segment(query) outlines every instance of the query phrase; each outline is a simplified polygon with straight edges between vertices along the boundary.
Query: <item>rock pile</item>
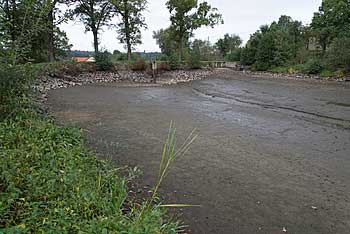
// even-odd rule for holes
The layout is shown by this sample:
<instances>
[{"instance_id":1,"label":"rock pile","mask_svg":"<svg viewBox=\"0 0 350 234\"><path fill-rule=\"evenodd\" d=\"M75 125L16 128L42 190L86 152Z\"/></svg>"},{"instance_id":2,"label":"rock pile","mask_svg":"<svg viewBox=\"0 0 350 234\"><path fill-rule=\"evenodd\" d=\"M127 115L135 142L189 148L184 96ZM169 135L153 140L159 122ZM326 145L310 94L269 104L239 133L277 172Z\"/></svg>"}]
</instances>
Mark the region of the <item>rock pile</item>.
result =
<instances>
[{"instance_id":1,"label":"rock pile","mask_svg":"<svg viewBox=\"0 0 350 234\"><path fill-rule=\"evenodd\" d=\"M161 75L158 83L165 85L171 85L175 84L188 82L196 80L200 80L215 74L219 73L219 70L177 70L179 71L174 71L166 72L162 74Z\"/></svg>"},{"instance_id":2,"label":"rock pile","mask_svg":"<svg viewBox=\"0 0 350 234\"><path fill-rule=\"evenodd\" d=\"M338 82L346 81L350 81L350 79L345 77L322 77L318 75L314 75L302 74L303 73L297 74L289 74L279 73L265 72L261 72L244 70L244 71L239 72L239 74L245 75L258 78L270 78L289 79L309 80L311 79L315 80L328 81L340 81Z\"/></svg>"},{"instance_id":3,"label":"rock pile","mask_svg":"<svg viewBox=\"0 0 350 234\"><path fill-rule=\"evenodd\" d=\"M75 76L71 76L65 75L61 77L41 76L33 87L35 91L39 92L41 99L46 100L48 91L61 88L65 88L73 86L80 86L85 84L108 83L121 82L125 81L140 84L152 83L151 75L146 72L139 72L127 70L122 71L114 72L99 72L83 73L79 75ZM161 85L169 85L203 79L217 72L217 70L180 70L176 71L169 71L160 73L157 79L157 83Z\"/></svg>"}]
</instances>

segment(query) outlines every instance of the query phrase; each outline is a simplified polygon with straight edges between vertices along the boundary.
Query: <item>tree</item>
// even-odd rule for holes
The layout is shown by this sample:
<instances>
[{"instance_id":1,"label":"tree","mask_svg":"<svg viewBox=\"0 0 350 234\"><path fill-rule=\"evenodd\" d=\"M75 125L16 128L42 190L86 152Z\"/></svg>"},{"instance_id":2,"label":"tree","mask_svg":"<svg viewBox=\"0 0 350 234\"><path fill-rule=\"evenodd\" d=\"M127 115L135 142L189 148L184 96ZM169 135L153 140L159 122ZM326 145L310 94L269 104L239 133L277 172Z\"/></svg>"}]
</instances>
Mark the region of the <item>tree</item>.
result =
<instances>
[{"instance_id":1,"label":"tree","mask_svg":"<svg viewBox=\"0 0 350 234\"><path fill-rule=\"evenodd\" d=\"M114 11L118 13L121 17L121 22L116 25L118 29L118 34L119 32L118 38L121 43L125 44L127 51L128 56L128 60L131 60L132 46L142 43L141 38L141 28L147 28L145 21L145 19L142 14L143 11L146 10L147 4L147 0L111 0L111 3L113 6Z\"/></svg>"},{"instance_id":2,"label":"tree","mask_svg":"<svg viewBox=\"0 0 350 234\"><path fill-rule=\"evenodd\" d=\"M84 23L86 31L91 31L93 35L93 41L95 54L98 54L99 50L99 41L98 36L103 26L106 26L109 22L111 18L112 7L109 1L105 0L79 0L76 7L72 13L74 15L82 22Z\"/></svg>"},{"instance_id":3,"label":"tree","mask_svg":"<svg viewBox=\"0 0 350 234\"><path fill-rule=\"evenodd\" d=\"M55 33L57 33L59 29L57 29L59 24L66 20L66 15L64 14L58 15L62 12L59 7L56 6L59 4L68 4L74 0L49 0L48 2L47 0L48 8L46 20L47 30L47 61L50 62L54 61L56 58L56 54L54 53L58 51L55 48L55 43L59 43L55 41ZM65 34L66 33L62 32L61 35ZM61 44L64 41L60 41ZM65 43L69 40L65 40L67 41L63 43ZM59 38L62 39L62 37ZM57 34L56 37L57 39Z\"/></svg>"},{"instance_id":4,"label":"tree","mask_svg":"<svg viewBox=\"0 0 350 234\"><path fill-rule=\"evenodd\" d=\"M343 67L346 73L350 72L350 37L342 37L340 38L336 38L330 46L330 48L328 52L327 53L327 58L330 65L336 68L337 67Z\"/></svg>"},{"instance_id":5,"label":"tree","mask_svg":"<svg viewBox=\"0 0 350 234\"><path fill-rule=\"evenodd\" d=\"M68 42L67 34L63 31L62 31L57 27L55 27L53 37L53 54L55 59L57 59L57 57L62 57L67 56L67 51L68 53L71 49L73 45Z\"/></svg>"},{"instance_id":6,"label":"tree","mask_svg":"<svg viewBox=\"0 0 350 234\"><path fill-rule=\"evenodd\" d=\"M244 65L248 65L248 66L252 65L256 62L257 58L256 56L257 54L259 45L262 38L262 34L261 31L257 31L252 35L251 36L245 47L243 49L241 53L241 63Z\"/></svg>"},{"instance_id":7,"label":"tree","mask_svg":"<svg viewBox=\"0 0 350 234\"><path fill-rule=\"evenodd\" d=\"M160 48L162 53L168 56L173 55L178 48L177 42L173 40L174 35L173 37L172 33L173 33L170 28L165 28L167 29L162 29L153 32L153 37ZM188 41L188 38L186 38L186 41Z\"/></svg>"},{"instance_id":8,"label":"tree","mask_svg":"<svg viewBox=\"0 0 350 234\"><path fill-rule=\"evenodd\" d=\"M55 57L55 44L58 45L64 43L68 45L68 41L66 37L62 37L64 32L59 31L57 26L61 20L54 19L54 14L59 12L58 8L53 7L53 3L55 6L59 1L21 0L23 1L10 0L12 1L6 0L0 2L0 27L1 35L0 42L2 49L2 56L9 62L13 64L30 61L41 62L52 61ZM54 39L58 39L61 41L56 43ZM69 2L61 0L60 2ZM49 17L51 14L52 18Z\"/></svg>"},{"instance_id":9,"label":"tree","mask_svg":"<svg viewBox=\"0 0 350 234\"><path fill-rule=\"evenodd\" d=\"M216 44L216 46L219 50L223 57L224 57L228 54L233 52L236 49L240 47L242 43L242 39L237 35L233 35L225 34L223 39L219 39Z\"/></svg>"},{"instance_id":10,"label":"tree","mask_svg":"<svg viewBox=\"0 0 350 234\"><path fill-rule=\"evenodd\" d=\"M254 65L259 70L266 70L274 66L283 66L289 63L294 63L300 50L304 45L303 27L301 22L297 21L293 21L291 17L287 16L281 16L277 22L274 22L270 25L261 26L260 30L253 34L245 47L241 53L241 63L247 65Z\"/></svg>"},{"instance_id":11,"label":"tree","mask_svg":"<svg viewBox=\"0 0 350 234\"><path fill-rule=\"evenodd\" d=\"M218 24L223 22L221 13L219 15L217 8L212 8L207 2L203 2L198 5L198 0L168 0L166 5L170 13L170 18L171 24L170 29L178 46L178 56L180 63L182 60L182 52L185 40L193 36L193 31L203 26L209 26L213 27Z\"/></svg>"},{"instance_id":12,"label":"tree","mask_svg":"<svg viewBox=\"0 0 350 234\"><path fill-rule=\"evenodd\" d=\"M323 0L318 12L315 13L311 24L312 29L316 32L321 46L322 46L324 53L327 48L332 42L334 38L340 36L345 32L350 32L350 0Z\"/></svg>"},{"instance_id":13,"label":"tree","mask_svg":"<svg viewBox=\"0 0 350 234\"><path fill-rule=\"evenodd\" d=\"M18 1L14 0L10 1L4 0L6 1L1 1L0 26L2 33L1 43L3 48L3 53L8 63L15 64L31 60L37 60L36 54L41 56L43 50L43 45L42 40L47 32L47 23L46 18L49 11L49 5L47 1L26 0Z\"/></svg>"}]
</instances>

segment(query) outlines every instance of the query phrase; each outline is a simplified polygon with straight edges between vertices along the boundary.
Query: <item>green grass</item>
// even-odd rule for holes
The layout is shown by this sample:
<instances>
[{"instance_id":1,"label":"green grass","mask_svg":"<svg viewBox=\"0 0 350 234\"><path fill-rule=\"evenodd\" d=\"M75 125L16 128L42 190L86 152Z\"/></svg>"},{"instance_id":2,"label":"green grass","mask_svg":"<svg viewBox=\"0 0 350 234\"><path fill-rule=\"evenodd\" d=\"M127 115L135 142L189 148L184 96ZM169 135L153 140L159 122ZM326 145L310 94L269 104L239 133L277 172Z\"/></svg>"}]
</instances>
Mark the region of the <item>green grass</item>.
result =
<instances>
[{"instance_id":1,"label":"green grass","mask_svg":"<svg viewBox=\"0 0 350 234\"><path fill-rule=\"evenodd\" d=\"M127 186L135 177L135 173L124 173L120 177L120 170L110 163L98 159L86 146L80 130L73 128L67 128L58 126L49 118L42 116L38 107L31 99L36 96L31 92L30 85L37 75L43 72L53 72L60 74L71 66L75 67L77 63L55 63L30 66L19 66L13 67L5 65L0 66L0 204L0 234L35 233L66 233L73 234L94 233L98 234L111 233L139 234L160 233L181 233L183 228L175 218L170 218L165 207L182 207L193 206L188 204L163 204L158 197L158 190L163 180L168 174L169 167L175 159L185 154L196 137L192 132L182 145L177 149L176 131L174 124L170 126L168 137L164 145L164 150L161 158L157 181L149 197L137 198L129 196Z\"/></svg>"},{"instance_id":2,"label":"green grass","mask_svg":"<svg viewBox=\"0 0 350 234\"><path fill-rule=\"evenodd\" d=\"M86 148L80 131L76 129L59 127L50 121L33 114L18 115L16 119L0 122L0 233L176 233L179 223L164 219L166 211L158 205L148 202L138 204L128 197L126 184L127 178L119 177L116 169L105 162L97 159L95 155Z\"/></svg>"}]
</instances>

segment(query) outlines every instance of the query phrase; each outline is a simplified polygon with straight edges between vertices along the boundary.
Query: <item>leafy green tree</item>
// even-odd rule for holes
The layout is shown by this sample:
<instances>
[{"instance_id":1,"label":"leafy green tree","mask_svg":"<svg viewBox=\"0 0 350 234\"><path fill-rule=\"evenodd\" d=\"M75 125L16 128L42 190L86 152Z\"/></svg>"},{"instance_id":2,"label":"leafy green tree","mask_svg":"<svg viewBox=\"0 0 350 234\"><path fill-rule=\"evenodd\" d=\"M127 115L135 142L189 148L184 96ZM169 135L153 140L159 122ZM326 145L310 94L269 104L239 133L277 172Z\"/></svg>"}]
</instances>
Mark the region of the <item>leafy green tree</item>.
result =
<instances>
[{"instance_id":1,"label":"leafy green tree","mask_svg":"<svg viewBox=\"0 0 350 234\"><path fill-rule=\"evenodd\" d=\"M198 51L198 52L200 56L200 60L204 61L215 60L219 59L220 57L219 53L218 52L214 46L212 46L210 42L206 40L202 40L196 39L190 44L192 51L194 50Z\"/></svg>"},{"instance_id":2,"label":"leafy green tree","mask_svg":"<svg viewBox=\"0 0 350 234\"><path fill-rule=\"evenodd\" d=\"M57 55L58 56L62 55L61 53L62 51L59 52L60 54L55 54L55 52L58 52L57 48L57 43L62 43L67 44L68 40L64 42L61 40L66 37L64 32L59 32L58 25L59 25L63 22L68 19L67 15L65 13L67 12L62 12L61 7L60 9L59 4L62 5L67 5L74 1L72 0L48 0L47 3L48 6L47 17L45 17L47 29L47 34L46 32L47 38L46 37L47 45L47 61L51 62L55 60ZM55 39L58 39L57 34L58 33L62 36L60 37L59 38L60 42L55 42Z\"/></svg>"},{"instance_id":3,"label":"leafy green tree","mask_svg":"<svg viewBox=\"0 0 350 234\"><path fill-rule=\"evenodd\" d=\"M3 56L5 57L4 62L15 64L31 60L35 59L35 55L42 53L43 48L42 45L42 40L47 31L47 23L46 18L50 8L47 1L42 1L28 0L18 1L12 0L14 1L1 1L0 26L3 35L1 39Z\"/></svg>"},{"instance_id":4,"label":"leafy green tree","mask_svg":"<svg viewBox=\"0 0 350 234\"><path fill-rule=\"evenodd\" d=\"M329 63L329 65L333 67L334 68L341 67L345 70L346 74L350 72L350 37L342 37L340 38L336 38L330 46L329 51L327 51L327 59Z\"/></svg>"},{"instance_id":5,"label":"leafy green tree","mask_svg":"<svg viewBox=\"0 0 350 234\"><path fill-rule=\"evenodd\" d=\"M173 37L172 32L170 28L165 28L167 29L162 29L153 32L153 37L160 48L162 53L168 56L172 55L173 54L178 50L178 46L176 41L173 40ZM188 42L188 38L187 38L184 40Z\"/></svg>"},{"instance_id":6,"label":"leafy green tree","mask_svg":"<svg viewBox=\"0 0 350 234\"><path fill-rule=\"evenodd\" d=\"M235 35L225 34L223 39L219 39L216 44L216 45L223 57L224 57L228 54L233 52L235 50L240 47L243 41L242 40L238 35Z\"/></svg>"},{"instance_id":7,"label":"leafy green tree","mask_svg":"<svg viewBox=\"0 0 350 234\"><path fill-rule=\"evenodd\" d=\"M183 49L184 45L186 42L185 40L193 36L193 31L203 26L209 26L213 27L219 23L223 23L222 16L217 9L210 6L208 2L204 2L198 3L198 0L168 0L166 5L170 13L170 18L171 24L170 29L175 40L178 46L178 55L179 61L182 61Z\"/></svg>"},{"instance_id":8,"label":"leafy green tree","mask_svg":"<svg viewBox=\"0 0 350 234\"><path fill-rule=\"evenodd\" d=\"M110 1L113 6L113 10L118 13L121 17L121 22L116 25L118 29L118 38L121 43L125 44L127 51L128 56L128 60L131 60L131 55L133 46L137 45L142 43L141 38L141 28L147 28L144 16L141 14L146 10L147 4L147 0L112 0Z\"/></svg>"},{"instance_id":9,"label":"leafy green tree","mask_svg":"<svg viewBox=\"0 0 350 234\"><path fill-rule=\"evenodd\" d=\"M259 45L262 38L262 34L261 31L257 31L252 35L251 36L245 47L242 49L241 56L241 63L244 65L248 65L248 66L252 65L256 62L257 58L256 56L257 54Z\"/></svg>"},{"instance_id":10,"label":"leafy green tree","mask_svg":"<svg viewBox=\"0 0 350 234\"><path fill-rule=\"evenodd\" d=\"M53 49L54 59L57 59L57 57L63 57L67 55L67 51L68 53L71 49L73 45L71 44L69 44L69 39L68 41L67 34L63 31L62 31L57 27L56 26L54 30L53 41Z\"/></svg>"},{"instance_id":11,"label":"leafy green tree","mask_svg":"<svg viewBox=\"0 0 350 234\"><path fill-rule=\"evenodd\" d=\"M99 41L98 37L99 33L104 26L108 25L111 19L112 13L112 7L109 1L105 0L79 0L76 7L72 13L76 17L85 25L85 31L91 31L93 35L93 41L95 54L98 54L99 50Z\"/></svg>"},{"instance_id":12,"label":"leafy green tree","mask_svg":"<svg viewBox=\"0 0 350 234\"><path fill-rule=\"evenodd\" d=\"M247 65L255 65L256 68L260 70L266 70L274 66L283 66L289 63L293 63L296 59L299 51L304 46L303 29L302 23L298 21L293 21L291 17L287 16L281 16L278 22L274 22L270 25L262 26L259 31L252 35L250 39L241 53L241 63Z\"/></svg>"},{"instance_id":13,"label":"leafy green tree","mask_svg":"<svg viewBox=\"0 0 350 234\"><path fill-rule=\"evenodd\" d=\"M1 36L0 40L1 50L4 62L8 62L14 64L28 61L41 62L52 61L55 57L54 52L57 51L58 45L68 44L67 38L63 36L63 32L59 31L57 25L62 21L53 16L59 13L58 8L52 5L57 5L58 1L51 1L27 0L18 1L12 0L11 1L5 0L0 2L0 26ZM53 40L60 39L59 43ZM60 1L59 2L64 3L68 1Z\"/></svg>"},{"instance_id":14,"label":"leafy green tree","mask_svg":"<svg viewBox=\"0 0 350 234\"><path fill-rule=\"evenodd\" d=\"M327 48L332 42L335 37L341 36L345 32L350 32L350 0L323 0L318 12L315 13L311 24L312 29L316 32L321 46L322 46L324 53Z\"/></svg>"}]
</instances>

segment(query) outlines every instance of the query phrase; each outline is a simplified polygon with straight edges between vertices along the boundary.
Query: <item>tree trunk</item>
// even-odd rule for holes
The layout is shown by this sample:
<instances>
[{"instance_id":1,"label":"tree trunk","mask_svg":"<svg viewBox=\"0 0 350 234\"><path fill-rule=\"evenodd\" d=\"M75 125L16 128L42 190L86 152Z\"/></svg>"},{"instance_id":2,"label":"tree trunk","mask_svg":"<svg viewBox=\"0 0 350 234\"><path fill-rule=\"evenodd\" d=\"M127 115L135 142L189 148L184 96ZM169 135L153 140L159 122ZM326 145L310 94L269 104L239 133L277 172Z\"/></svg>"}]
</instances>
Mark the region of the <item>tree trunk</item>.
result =
<instances>
[{"instance_id":1,"label":"tree trunk","mask_svg":"<svg viewBox=\"0 0 350 234\"><path fill-rule=\"evenodd\" d=\"M17 38L16 33L17 29L16 31L16 21L17 15L15 14L17 14L16 10L17 12L17 8L16 1L14 0L12 0L12 7L11 24L11 40L13 45L14 45Z\"/></svg>"},{"instance_id":2,"label":"tree trunk","mask_svg":"<svg viewBox=\"0 0 350 234\"><path fill-rule=\"evenodd\" d=\"M128 61L130 61L132 57L131 58L132 54L131 45L129 41L127 44L127 49Z\"/></svg>"},{"instance_id":3,"label":"tree trunk","mask_svg":"<svg viewBox=\"0 0 350 234\"><path fill-rule=\"evenodd\" d=\"M48 57L48 62L52 62L55 60L54 49L54 22L53 9L49 11L48 18L48 24L49 22L48 31L48 36L47 40L48 45L47 49Z\"/></svg>"},{"instance_id":4,"label":"tree trunk","mask_svg":"<svg viewBox=\"0 0 350 234\"><path fill-rule=\"evenodd\" d=\"M182 61L183 49L183 39L181 36L179 43L179 50L178 52L179 60L180 65Z\"/></svg>"},{"instance_id":5,"label":"tree trunk","mask_svg":"<svg viewBox=\"0 0 350 234\"><path fill-rule=\"evenodd\" d=\"M97 55L99 51L98 35L98 31L95 29L93 29L92 32L93 32L94 42L94 47L95 55Z\"/></svg>"}]
</instances>

